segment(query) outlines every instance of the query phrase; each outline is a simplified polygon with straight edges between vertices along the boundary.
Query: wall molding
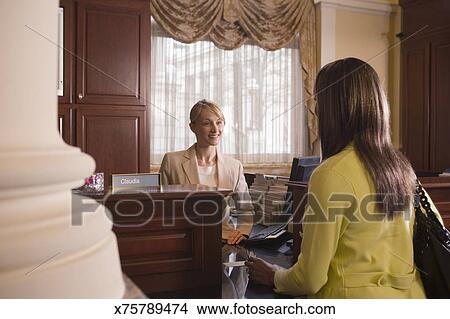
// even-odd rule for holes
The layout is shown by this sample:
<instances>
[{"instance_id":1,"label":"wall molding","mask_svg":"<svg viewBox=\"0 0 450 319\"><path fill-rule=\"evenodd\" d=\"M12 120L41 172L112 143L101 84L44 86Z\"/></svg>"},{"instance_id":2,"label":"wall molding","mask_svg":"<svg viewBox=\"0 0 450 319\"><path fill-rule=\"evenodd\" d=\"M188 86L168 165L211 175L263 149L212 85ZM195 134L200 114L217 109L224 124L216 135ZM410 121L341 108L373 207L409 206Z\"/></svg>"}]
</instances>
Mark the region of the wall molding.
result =
<instances>
[{"instance_id":1,"label":"wall molding","mask_svg":"<svg viewBox=\"0 0 450 319\"><path fill-rule=\"evenodd\" d=\"M321 6L323 8L335 8L335 9L351 11L377 15L387 16L397 12L399 6L398 4L398 0L314 0L314 3Z\"/></svg>"}]
</instances>

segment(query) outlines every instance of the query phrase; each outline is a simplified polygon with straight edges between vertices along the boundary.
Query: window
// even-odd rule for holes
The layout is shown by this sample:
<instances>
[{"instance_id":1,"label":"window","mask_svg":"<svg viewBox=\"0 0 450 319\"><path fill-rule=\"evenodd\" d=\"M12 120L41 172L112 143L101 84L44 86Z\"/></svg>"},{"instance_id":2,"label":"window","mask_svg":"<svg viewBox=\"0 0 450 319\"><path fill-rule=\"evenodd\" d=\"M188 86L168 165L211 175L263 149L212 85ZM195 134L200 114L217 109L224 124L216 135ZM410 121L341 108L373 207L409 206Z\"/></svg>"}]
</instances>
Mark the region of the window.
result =
<instances>
[{"instance_id":1,"label":"window","mask_svg":"<svg viewBox=\"0 0 450 319\"><path fill-rule=\"evenodd\" d=\"M304 155L307 147L306 113L301 102L302 95L301 70L298 45L299 41L295 39L285 48L270 52L250 43L234 50L223 50L218 48L210 41L201 41L191 44L185 44L170 38L152 19L151 60L151 100L150 115L151 165L159 165L165 152L185 149L195 142L195 137L188 127L190 108L199 100L204 98L215 102L220 105L225 116L226 123L220 146L221 151L248 164L269 163L291 163L292 157Z\"/></svg>"}]
</instances>

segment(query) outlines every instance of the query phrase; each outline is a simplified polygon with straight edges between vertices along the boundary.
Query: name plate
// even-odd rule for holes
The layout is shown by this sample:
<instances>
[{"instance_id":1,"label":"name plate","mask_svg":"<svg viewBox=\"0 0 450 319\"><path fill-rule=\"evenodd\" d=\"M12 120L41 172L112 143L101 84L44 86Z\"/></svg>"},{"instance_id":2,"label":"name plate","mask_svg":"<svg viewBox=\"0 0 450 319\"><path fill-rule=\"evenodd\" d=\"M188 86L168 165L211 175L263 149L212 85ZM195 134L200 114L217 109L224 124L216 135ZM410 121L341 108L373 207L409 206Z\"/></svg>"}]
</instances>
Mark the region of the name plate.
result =
<instances>
[{"instance_id":1,"label":"name plate","mask_svg":"<svg viewBox=\"0 0 450 319\"><path fill-rule=\"evenodd\" d=\"M135 188L139 188L153 186L160 186L160 173L145 173L143 174L112 174L112 185L113 189Z\"/></svg>"}]
</instances>

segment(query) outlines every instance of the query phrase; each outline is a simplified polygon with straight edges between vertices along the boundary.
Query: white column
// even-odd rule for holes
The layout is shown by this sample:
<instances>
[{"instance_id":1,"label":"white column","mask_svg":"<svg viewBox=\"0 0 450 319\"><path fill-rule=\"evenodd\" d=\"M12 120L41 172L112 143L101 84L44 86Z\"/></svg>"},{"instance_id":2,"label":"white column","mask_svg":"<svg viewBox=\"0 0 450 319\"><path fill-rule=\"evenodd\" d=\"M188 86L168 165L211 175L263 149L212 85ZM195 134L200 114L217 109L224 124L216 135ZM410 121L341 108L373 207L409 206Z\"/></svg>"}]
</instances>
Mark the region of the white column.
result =
<instances>
[{"instance_id":1,"label":"white column","mask_svg":"<svg viewBox=\"0 0 450 319\"><path fill-rule=\"evenodd\" d=\"M100 208L94 213L83 214L84 219L81 226L71 225L71 188L82 185L84 177L91 175L95 165L93 159L76 148L66 145L59 136L57 129L57 100L56 93L57 59L57 24L58 0L16 0L0 2L0 224L0 298L121 298L124 291L116 240L111 230L111 223Z\"/></svg>"},{"instance_id":2,"label":"white column","mask_svg":"<svg viewBox=\"0 0 450 319\"><path fill-rule=\"evenodd\" d=\"M316 23L318 24L318 40L320 51L320 68L327 64L335 60L336 58L336 8L332 6L327 6L317 0L315 0L316 6L316 13L318 18Z\"/></svg>"}]
</instances>

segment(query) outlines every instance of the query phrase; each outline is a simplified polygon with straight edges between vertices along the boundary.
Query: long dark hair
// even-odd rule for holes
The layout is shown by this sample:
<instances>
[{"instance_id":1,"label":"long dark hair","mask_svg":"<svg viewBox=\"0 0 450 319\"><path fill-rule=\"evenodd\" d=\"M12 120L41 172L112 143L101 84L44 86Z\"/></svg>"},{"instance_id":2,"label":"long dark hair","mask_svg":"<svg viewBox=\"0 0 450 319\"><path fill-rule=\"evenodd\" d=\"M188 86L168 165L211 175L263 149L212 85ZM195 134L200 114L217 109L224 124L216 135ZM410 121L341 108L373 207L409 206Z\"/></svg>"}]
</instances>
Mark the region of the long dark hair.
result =
<instances>
[{"instance_id":1,"label":"long dark hair","mask_svg":"<svg viewBox=\"0 0 450 319\"><path fill-rule=\"evenodd\" d=\"M357 153L371 177L378 193L379 207L391 218L395 212L407 210L414 193L415 181L415 175L409 161L397 150L392 146L389 120L390 115L388 102L375 70L367 63L355 58L347 58L330 63L322 68L317 77L315 87L315 93L318 105L319 130L322 146L322 155L324 159L328 158L338 153L352 141Z\"/></svg>"}]
</instances>

